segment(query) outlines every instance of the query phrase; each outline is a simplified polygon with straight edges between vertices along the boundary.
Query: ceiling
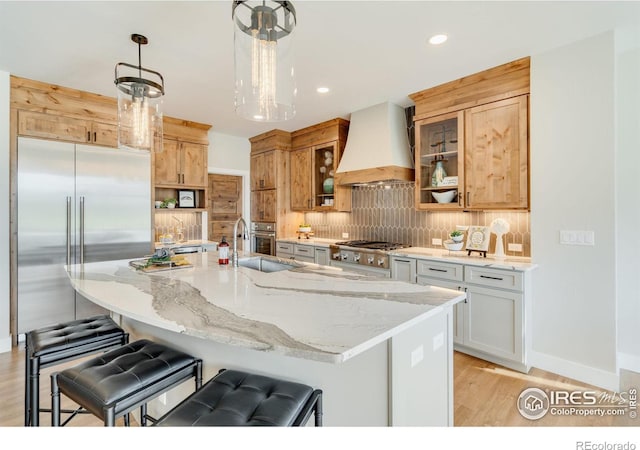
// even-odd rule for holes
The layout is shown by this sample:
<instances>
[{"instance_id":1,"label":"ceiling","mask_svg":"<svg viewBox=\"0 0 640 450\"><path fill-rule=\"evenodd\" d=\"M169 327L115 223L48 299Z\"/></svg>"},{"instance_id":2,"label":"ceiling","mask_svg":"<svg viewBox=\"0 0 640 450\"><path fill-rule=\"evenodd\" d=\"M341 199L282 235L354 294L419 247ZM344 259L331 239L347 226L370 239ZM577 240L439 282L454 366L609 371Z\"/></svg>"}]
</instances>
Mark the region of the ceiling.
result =
<instances>
[{"instance_id":1,"label":"ceiling","mask_svg":"<svg viewBox=\"0 0 640 450\"><path fill-rule=\"evenodd\" d=\"M129 40L132 33L144 34L150 43L142 49L142 65L161 72L165 79L164 111L166 115L211 124L214 131L247 138L275 128L291 131L337 117L349 118L351 112L386 101L406 107L411 104L408 94L526 56L532 55L619 27L640 26L640 1L588 1L584 2L516 1L507 2L455 1L327 1L293 0L297 15L297 27L294 33L298 93L295 118L285 122L257 123L236 117L233 106L233 25L231 17L231 0L219 1L104 1L39 2L29 1L0 1L0 69L19 76L115 97L114 68L117 62L137 63L137 46ZM437 33L448 33L449 41L436 47L427 44L428 37ZM330 94L319 95L315 89L322 85L331 88Z\"/></svg>"}]
</instances>

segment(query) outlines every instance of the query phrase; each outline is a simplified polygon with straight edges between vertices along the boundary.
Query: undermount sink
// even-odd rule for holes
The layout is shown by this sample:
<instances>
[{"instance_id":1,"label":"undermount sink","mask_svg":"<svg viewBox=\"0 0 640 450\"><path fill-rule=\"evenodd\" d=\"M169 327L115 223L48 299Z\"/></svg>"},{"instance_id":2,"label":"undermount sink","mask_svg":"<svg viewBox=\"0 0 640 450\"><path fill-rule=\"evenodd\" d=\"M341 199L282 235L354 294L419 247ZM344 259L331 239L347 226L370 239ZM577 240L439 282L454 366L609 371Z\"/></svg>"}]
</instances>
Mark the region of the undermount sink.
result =
<instances>
[{"instance_id":1,"label":"undermount sink","mask_svg":"<svg viewBox=\"0 0 640 450\"><path fill-rule=\"evenodd\" d=\"M238 264L239 266L267 273L289 270L293 268L301 267L301 265L293 262L291 263L287 263L263 257L251 257L247 258L238 259Z\"/></svg>"}]
</instances>

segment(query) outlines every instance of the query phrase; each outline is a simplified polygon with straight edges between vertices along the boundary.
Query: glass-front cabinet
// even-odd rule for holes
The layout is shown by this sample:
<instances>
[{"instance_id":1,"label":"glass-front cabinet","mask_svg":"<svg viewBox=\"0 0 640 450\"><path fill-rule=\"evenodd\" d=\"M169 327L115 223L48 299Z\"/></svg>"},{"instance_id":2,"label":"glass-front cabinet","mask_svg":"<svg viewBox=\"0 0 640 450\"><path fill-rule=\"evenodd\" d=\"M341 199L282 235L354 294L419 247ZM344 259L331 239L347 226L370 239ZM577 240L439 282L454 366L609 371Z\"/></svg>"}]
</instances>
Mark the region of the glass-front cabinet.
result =
<instances>
[{"instance_id":1,"label":"glass-front cabinet","mask_svg":"<svg viewBox=\"0 0 640 450\"><path fill-rule=\"evenodd\" d=\"M416 166L416 208L427 210L461 210L465 204L463 196L464 190L464 113L460 111L420 120L415 122Z\"/></svg>"}]
</instances>

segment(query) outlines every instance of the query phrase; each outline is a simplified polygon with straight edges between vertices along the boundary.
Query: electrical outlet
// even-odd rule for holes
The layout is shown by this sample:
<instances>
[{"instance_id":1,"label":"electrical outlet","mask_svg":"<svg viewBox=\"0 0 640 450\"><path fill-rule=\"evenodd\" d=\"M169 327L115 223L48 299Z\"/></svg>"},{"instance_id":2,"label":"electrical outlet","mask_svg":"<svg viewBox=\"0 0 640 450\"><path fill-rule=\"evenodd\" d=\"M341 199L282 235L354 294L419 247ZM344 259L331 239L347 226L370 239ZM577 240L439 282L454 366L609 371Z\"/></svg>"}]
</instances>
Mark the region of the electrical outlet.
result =
<instances>
[{"instance_id":1,"label":"electrical outlet","mask_svg":"<svg viewBox=\"0 0 640 450\"><path fill-rule=\"evenodd\" d=\"M432 245L437 246L441 246L442 244L442 239L438 238L432 238Z\"/></svg>"},{"instance_id":2,"label":"electrical outlet","mask_svg":"<svg viewBox=\"0 0 640 450\"><path fill-rule=\"evenodd\" d=\"M342 234L342 238L345 239L349 238L349 233L347 232L343 232Z\"/></svg>"},{"instance_id":3,"label":"electrical outlet","mask_svg":"<svg viewBox=\"0 0 640 450\"><path fill-rule=\"evenodd\" d=\"M164 405L168 404L167 403L167 395L165 392L158 397L160 402Z\"/></svg>"},{"instance_id":4,"label":"electrical outlet","mask_svg":"<svg viewBox=\"0 0 640 450\"><path fill-rule=\"evenodd\" d=\"M508 251L517 252L521 252L523 251L523 247L522 244L516 243L508 243Z\"/></svg>"}]
</instances>

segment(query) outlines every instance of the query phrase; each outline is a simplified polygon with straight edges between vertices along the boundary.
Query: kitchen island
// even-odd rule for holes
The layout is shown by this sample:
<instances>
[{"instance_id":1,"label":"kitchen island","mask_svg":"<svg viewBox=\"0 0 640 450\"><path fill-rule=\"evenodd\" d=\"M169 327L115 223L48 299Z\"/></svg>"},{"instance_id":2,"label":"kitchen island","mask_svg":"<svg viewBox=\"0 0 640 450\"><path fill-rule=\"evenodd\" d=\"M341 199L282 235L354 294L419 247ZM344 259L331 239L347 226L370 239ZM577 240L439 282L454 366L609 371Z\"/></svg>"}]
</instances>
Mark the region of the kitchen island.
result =
<instances>
[{"instance_id":1,"label":"kitchen island","mask_svg":"<svg viewBox=\"0 0 640 450\"><path fill-rule=\"evenodd\" d=\"M113 312L135 339L145 337L164 342L203 358L206 380L223 367L241 369L301 382L324 390L325 424L337 426L436 425L453 425L453 384L452 306L466 298L463 292L372 277L329 267L279 260L290 265L270 273L251 268L261 258L254 256L241 257L241 267L219 266L215 252L186 255L192 266L153 273L144 273L131 268L127 260L68 266L69 277L74 288L88 299ZM154 401L148 408L153 415L161 414L188 394L189 387L169 392L166 402ZM278 266L278 258L264 257Z\"/></svg>"}]
</instances>

